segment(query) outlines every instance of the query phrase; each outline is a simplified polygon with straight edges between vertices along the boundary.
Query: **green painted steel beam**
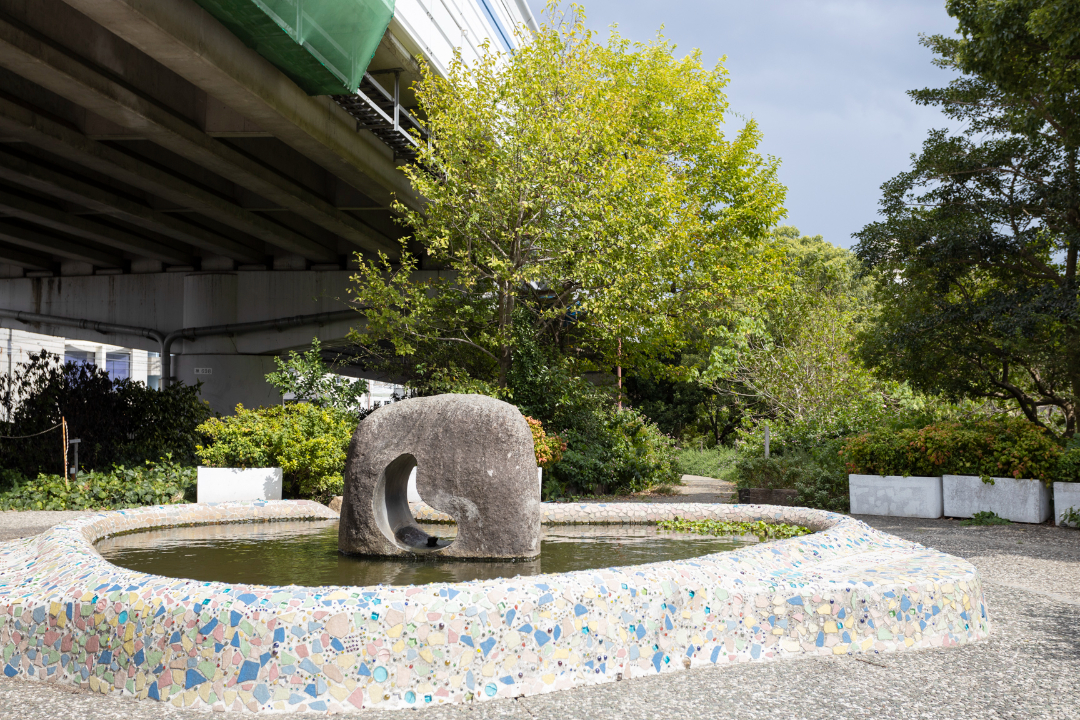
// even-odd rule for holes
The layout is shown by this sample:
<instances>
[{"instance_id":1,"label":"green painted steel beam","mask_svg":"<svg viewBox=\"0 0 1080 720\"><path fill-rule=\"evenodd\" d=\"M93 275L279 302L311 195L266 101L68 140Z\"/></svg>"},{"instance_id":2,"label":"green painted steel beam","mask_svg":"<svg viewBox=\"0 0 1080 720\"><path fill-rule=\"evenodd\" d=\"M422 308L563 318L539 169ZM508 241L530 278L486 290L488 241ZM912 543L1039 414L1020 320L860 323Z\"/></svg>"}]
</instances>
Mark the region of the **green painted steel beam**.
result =
<instances>
[{"instance_id":1,"label":"green painted steel beam","mask_svg":"<svg viewBox=\"0 0 1080 720\"><path fill-rule=\"evenodd\" d=\"M394 0L194 0L242 41L272 63L310 95L329 95L355 93L394 13Z\"/></svg>"}]
</instances>

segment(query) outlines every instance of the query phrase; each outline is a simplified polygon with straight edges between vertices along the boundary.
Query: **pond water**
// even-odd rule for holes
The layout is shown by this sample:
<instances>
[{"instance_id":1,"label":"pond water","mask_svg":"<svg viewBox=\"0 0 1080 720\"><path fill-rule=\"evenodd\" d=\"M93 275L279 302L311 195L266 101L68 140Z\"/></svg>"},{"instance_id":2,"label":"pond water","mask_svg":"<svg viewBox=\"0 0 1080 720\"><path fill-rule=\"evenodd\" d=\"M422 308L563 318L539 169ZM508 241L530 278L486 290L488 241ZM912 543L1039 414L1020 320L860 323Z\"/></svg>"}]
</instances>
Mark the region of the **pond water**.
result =
<instances>
[{"instance_id":1,"label":"pond water","mask_svg":"<svg viewBox=\"0 0 1080 720\"><path fill-rule=\"evenodd\" d=\"M543 527L541 558L529 561L507 562L466 561L449 559L393 559L344 556L338 550L338 520L222 524L160 529L110 537L97 543L96 548L106 560L121 567L165 576L242 584L319 586L334 585L352 586L418 584L480 580L642 564L659 561L687 559L757 543L753 536L717 537L661 531L650 525L576 525ZM457 528L453 525L421 524L426 533L450 539Z\"/></svg>"}]
</instances>

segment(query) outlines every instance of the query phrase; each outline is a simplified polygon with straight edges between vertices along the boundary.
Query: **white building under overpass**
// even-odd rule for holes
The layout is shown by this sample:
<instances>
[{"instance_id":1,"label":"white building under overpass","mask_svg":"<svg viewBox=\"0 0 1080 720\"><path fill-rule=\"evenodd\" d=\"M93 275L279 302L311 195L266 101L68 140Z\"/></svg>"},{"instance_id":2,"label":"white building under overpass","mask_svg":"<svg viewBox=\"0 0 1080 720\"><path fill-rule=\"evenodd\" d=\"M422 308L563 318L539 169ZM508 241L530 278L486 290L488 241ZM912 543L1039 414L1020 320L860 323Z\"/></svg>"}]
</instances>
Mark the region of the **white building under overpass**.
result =
<instances>
[{"instance_id":1,"label":"white building under overpass","mask_svg":"<svg viewBox=\"0 0 1080 720\"><path fill-rule=\"evenodd\" d=\"M516 46L515 28L537 28L524 0L83 0L0 0L0 327L64 338L66 347L85 343L131 349L131 353L159 353L162 383L204 381L204 395L219 412L278 400L262 377L273 368L272 355L308 345L314 336L331 345L361 320L348 304L348 280L355 255L396 254L401 233L389 208L393 197L417 209L422 204L398 168L413 157L417 133L424 136L409 86L419 78L418 55L442 72L458 47L469 60L484 40L505 51ZM422 264L420 274L439 272Z\"/></svg>"}]
</instances>

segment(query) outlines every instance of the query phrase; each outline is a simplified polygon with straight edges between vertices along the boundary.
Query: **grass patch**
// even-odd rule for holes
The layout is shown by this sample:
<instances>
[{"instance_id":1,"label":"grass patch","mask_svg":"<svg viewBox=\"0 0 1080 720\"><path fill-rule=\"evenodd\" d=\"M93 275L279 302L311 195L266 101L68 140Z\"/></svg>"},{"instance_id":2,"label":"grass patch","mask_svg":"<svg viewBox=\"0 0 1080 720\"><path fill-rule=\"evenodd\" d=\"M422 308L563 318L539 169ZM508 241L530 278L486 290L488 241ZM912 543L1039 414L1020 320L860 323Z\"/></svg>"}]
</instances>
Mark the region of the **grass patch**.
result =
<instances>
[{"instance_id":1,"label":"grass patch","mask_svg":"<svg viewBox=\"0 0 1080 720\"><path fill-rule=\"evenodd\" d=\"M761 541L791 538L809 534L813 531L805 527L786 524L771 524L763 521L747 522L733 522L717 520L687 520L676 517L672 520L658 522L658 528L662 530L720 536L737 535L754 535Z\"/></svg>"},{"instance_id":2,"label":"grass patch","mask_svg":"<svg viewBox=\"0 0 1080 720\"><path fill-rule=\"evenodd\" d=\"M734 448L720 447L700 450L691 448L684 448L677 451L676 460L676 467L681 475L694 475L734 482L736 477L735 472L735 464L737 452Z\"/></svg>"}]
</instances>

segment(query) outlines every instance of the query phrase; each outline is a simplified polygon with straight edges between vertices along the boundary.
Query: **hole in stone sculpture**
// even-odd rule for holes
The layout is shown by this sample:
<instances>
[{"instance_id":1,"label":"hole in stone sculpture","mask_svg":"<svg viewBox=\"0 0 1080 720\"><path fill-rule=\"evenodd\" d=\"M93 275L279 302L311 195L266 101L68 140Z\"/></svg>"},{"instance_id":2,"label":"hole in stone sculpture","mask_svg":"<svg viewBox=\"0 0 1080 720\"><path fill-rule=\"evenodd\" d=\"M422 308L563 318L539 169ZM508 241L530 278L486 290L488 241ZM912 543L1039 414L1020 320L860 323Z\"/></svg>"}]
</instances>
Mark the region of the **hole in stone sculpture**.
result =
<instances>
[{"instance_id":1,"label":"hole in stone sculpture","mask_svg":"<svg viewBox=\"0 0 1080 720\"><path fill-rule=\"evenodd\" d=\"M416 493L415 484L409 482L417 466L415 458L412 454L402 454L385 468L377 483L372 501L375 520L385 537L400 548L416 553L436 552L452 544L454 540L430 535L417 524L409 505L410 499L417 500L421 498L418 493L412 499L409 494Z\"/></svg>"}]
</instances>

